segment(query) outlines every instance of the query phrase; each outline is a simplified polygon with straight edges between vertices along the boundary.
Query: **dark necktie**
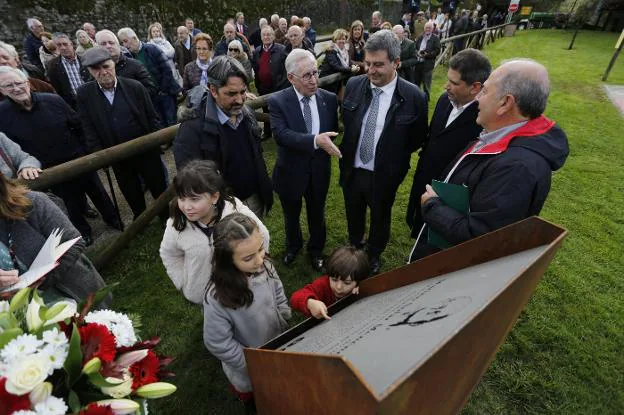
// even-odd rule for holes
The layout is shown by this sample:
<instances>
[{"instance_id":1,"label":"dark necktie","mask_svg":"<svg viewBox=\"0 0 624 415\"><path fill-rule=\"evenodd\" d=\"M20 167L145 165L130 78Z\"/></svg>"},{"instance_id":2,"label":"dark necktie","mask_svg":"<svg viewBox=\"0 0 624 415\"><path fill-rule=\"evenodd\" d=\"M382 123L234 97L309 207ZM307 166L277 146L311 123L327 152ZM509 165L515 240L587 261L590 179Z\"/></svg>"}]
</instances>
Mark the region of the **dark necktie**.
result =
<instances>
[{"instance_id":1,"label":"dark necktie","mask_svg":"<svg viewBox=\"0 0 624 415\"><path fill-rule=\"evenodd\" d=\"M303 114L304 120L306 127L308 133L312 133L312 116L310 104L310 97L304 97L302 98L303 106Z\"/></svg>"}]
</instances>

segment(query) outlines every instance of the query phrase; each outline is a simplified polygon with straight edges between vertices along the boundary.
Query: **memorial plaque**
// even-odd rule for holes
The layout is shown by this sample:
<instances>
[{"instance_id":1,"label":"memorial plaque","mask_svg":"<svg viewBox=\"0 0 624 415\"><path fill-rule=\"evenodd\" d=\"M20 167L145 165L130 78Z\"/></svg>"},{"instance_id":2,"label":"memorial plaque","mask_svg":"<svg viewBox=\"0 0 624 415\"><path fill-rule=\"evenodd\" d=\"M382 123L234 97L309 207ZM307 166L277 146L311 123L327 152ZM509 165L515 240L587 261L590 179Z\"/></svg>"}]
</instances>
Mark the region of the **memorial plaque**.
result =
<instances>
[{"instance_id":1,"label":"memorial plaque","mask_svg":"<svg viewBox=\"0 0 624 415\"><path fill-rule=\"evenodd\" d=\"M567 231L537 218L531 218L405 266L362 282L359 295L346 298L329 308L332 319L328 321L309 319L258 349L245 350L259 413L389 413L455 413L462 407L526 303Z\"/></svg>"}]
</instances>

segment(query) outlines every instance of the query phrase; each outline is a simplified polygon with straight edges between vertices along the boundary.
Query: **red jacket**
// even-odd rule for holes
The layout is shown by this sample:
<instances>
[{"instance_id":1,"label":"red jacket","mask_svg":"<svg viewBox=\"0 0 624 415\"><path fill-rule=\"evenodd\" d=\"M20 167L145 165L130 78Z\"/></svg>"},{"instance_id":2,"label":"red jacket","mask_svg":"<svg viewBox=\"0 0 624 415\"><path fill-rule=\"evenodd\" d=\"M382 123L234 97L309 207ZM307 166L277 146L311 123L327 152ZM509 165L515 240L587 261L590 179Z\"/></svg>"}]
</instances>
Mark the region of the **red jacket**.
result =
<instances>
[{"instance_id":1,"label":"red jacket","mask_svg":"<svg viewBox=\"0 0 624 415\"><path fill-rule=\"evenodd\" d=\"M317 300L322 301L326 306L330 306L338 300L334 295L330 287L329 277L325 275L316 279L316 280L293 293L291 300L291 305L293 309L303 313L307 317L311 316L311 315L307 307L307 300L311 298Z\"/></svg>"}]
</instances>

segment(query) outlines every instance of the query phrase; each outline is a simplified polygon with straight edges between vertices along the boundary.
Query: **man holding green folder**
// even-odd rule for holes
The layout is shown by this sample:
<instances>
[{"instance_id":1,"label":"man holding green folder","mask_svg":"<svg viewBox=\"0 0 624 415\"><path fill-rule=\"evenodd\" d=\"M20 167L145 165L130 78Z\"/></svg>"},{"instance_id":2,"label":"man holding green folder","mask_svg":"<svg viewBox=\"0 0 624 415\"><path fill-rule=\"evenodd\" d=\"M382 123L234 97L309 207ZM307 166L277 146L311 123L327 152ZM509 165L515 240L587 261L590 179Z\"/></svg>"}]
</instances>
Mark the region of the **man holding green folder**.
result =
<instances>
[{"instance_id":1,"label":"man holding green folder","mask_svg":"<svg viewBox=\"0 0 624 415\"><path fill-rule=\"evenodd\" d=\"M483 132L460 153L443 174L444 182L428 185L421 197L421 208L424 222L410 255L410 262L539 213L549 192L552 172L562 167L569 153L567 138L564 132L543 114L546 106L550 88L547 70L543 65L528 59L514 59L504 63L491 74L477 97L479 108L477 123L483 127Z\"/></svg>"}]
</instances>

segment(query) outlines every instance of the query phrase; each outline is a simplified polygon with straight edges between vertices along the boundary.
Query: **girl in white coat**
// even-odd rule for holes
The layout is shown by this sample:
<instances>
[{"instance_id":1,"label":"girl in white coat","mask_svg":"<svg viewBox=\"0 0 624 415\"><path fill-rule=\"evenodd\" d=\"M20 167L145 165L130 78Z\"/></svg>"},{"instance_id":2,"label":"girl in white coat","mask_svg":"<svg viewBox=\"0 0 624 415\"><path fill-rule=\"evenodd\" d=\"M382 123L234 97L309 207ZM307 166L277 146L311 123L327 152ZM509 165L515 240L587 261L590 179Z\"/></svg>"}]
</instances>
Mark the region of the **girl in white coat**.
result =
<instances>
[{"instance_id":1,"label":"girl in white coat","mask_svg":"<svg viewBox=\"0 0 624 415\"><path fill-rule=\"evenodd\" d=\"M224 217L232 213L238 212L250 217L258 226L265 250L269 249L269 234L267 229L252 211L239 200L227 193L225 180L213 161L196 160L190 162L181 170L173 181L176 197L171 206L171 216L168 220L160 249L160 256L168 274L175 286L188 300L198 304L202 304L206 288L212 273L213 242L212 233L215 225Z\"/></svg>"}]
</instances>

